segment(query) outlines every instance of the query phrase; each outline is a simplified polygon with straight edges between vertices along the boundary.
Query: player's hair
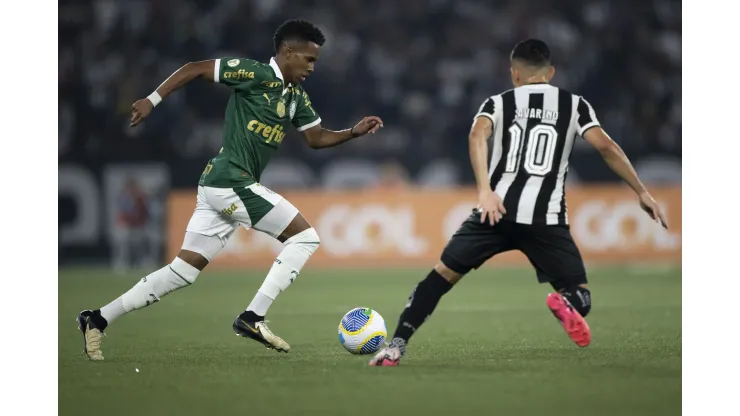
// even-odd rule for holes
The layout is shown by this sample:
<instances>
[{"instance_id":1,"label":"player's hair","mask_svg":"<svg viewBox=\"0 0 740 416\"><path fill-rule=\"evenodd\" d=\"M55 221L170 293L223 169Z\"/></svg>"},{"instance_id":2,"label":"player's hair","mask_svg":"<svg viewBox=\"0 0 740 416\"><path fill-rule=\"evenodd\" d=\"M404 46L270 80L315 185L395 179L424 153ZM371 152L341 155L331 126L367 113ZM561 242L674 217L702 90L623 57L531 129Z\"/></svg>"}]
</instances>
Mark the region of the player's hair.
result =
<instances>
[{"instance_id":1,"label":"player's hair","mask_svg":"<svg viewBox=\"0 0 740 416\"><path fill-rule=\"evenodd\" d=\"M273 38L275 50L277 52L282 44L286 41L294 40L308 42L313 42L320 46L325 42L325 38L320 29L310 22L299 19L295 19L286 21L279 26L276 31Z\"/></svg>"},{"instance_id":2,"label":"player's hair","mask_svg":"<svg viewBox=\"0 0 740 416\"><path fill-rule=\"evenodd\" d=\"M517 44L511 52L511 60L520 60L531 66L542 67L551 65L551 57L550 50L546 43L538 39L527 39Z\"/></svg>"}]
</instances>

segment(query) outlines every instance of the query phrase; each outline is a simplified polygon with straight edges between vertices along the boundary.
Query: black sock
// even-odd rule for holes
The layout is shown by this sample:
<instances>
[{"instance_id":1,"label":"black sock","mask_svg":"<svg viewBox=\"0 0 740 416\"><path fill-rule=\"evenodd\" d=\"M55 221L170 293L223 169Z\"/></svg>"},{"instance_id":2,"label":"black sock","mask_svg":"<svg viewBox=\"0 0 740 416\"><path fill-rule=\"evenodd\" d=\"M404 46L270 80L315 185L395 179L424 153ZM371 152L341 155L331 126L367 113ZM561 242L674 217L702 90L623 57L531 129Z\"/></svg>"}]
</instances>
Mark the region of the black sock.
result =
<instances>
[{"instance_id":1,"label":"black sock","mask_svg":"<svg viewBox=\"0 0 740 416\"><path fill-rule=\"evenodd\" d=\"M243 311L239 316L243 321L248 322L259 322L264 321L264 316L260 316L255 313L256 312L250 311Z\"/></svg>"},{"instance_id":2,"label":"black sock","mask_svg":"<svg viewBox=\"0 0 740 416\"><path fill-rule=\"evenodd\" d=\"M591 308L591 294L589 289L581 287L569 287L564 289L561 293L581 315L583 317L587 316Z\"/></svg>"},{"instance_id":3,"label":"black sock","mask_svg":"<svg viewBox=\"0 0 740 416\"><path fill-rule=\"evenodd\" d=\"M432 270L427 277L416 286L410 297L405 309L400 316L398 326L394 334L394 339L399 338L403 340L405 344L424 322L433 312L442 296L450 290L452 286L446 279L434 270Z\"/></svg>"},{"instance_id":4,"label":"black sock","mask_svg":"<svg viewBox=\"0 0 740 416\"><path fill-rule=\"evenodd\" d=\"M95 328L100 329L98 330L103 331L107 328L108 324L107 320L102 316L100 311L101 310L97 309L93 311L92 310L92 314L90 318Z\"/></svg>"}]
</instances>

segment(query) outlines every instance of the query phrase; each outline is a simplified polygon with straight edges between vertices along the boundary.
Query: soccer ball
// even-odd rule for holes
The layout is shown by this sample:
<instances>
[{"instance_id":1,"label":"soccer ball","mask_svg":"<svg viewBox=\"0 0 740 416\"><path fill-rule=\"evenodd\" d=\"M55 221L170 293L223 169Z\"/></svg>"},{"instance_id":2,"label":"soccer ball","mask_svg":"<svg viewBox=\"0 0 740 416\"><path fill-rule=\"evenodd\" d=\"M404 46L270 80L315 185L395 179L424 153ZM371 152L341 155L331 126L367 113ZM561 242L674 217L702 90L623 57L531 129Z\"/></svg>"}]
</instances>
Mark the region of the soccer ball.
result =
<instances>
[{"instance_id":1,"label":"soccer ball","mask_svg":"<svg viewBox=\"0 0 740 416\"><path fill-rule=\"evenodd\" d=\"M346 313L340 322L338 329L338 333L339 341L346 350L353 354L371 354L377 352L384 344L387 334L387 330L385 322L383 318L378 312L368 308L355 308Z\"/></svg>"}]
</instances>

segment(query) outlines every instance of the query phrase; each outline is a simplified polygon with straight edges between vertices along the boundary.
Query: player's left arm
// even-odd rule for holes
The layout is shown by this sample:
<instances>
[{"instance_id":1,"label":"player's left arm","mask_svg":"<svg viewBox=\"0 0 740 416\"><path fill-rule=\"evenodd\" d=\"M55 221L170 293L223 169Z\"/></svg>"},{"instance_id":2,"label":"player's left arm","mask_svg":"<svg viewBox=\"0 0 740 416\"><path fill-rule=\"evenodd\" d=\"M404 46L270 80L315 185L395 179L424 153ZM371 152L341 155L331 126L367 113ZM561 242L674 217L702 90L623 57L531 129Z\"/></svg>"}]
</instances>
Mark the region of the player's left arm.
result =
<instances>
[{"instance_id":1,"label":"player's left arm","mask_svg":"<svg viewBox=\"0 0 740 416\"><path fill-rule=\"evenodd\" d=\"M293 124L299 132L302 132L305 140L310 147L316 149L326 148L336 146L351 139L365 135L369 133L374 134L379 128L383 127L383 122L379 117L373 116L363 118L358 124L351 128L338 131L329 130L321 127L321 119L317 113L312 107L310 99L304 91L298 100L296 113L292 120Z\"/></svg>"},{"instance_id":2,"label":"player's left arm","mask_svg":"<svg viewBox=\"0 0 740 416\"><path fill-rule=\"evenodd\" d=\"M641 207L655 220L659 222L664 228L668 227L667 221L656 202L640 179L631 162L622 149L601 127L590 104L581 97L579 102L577 123L578 133L598 151L609 167L633 189L639 198Z\"/></svg>"},{"instance_id":3,"label":"player's left arm","mask_svg":"<svg viewBox=\"0 0 740 416\"><path fill-rule=\"evenodd\" d=\"M319 124L303 131L304 138L310 147L316 149L321 149L335 146L354 138L369 134L374 134L379 128L383 127L383 122L378 116L370 116L364 118L356 125L350 129L346 129L338 131L329 130L324 128Z\"/></svg>"}]
</instances>

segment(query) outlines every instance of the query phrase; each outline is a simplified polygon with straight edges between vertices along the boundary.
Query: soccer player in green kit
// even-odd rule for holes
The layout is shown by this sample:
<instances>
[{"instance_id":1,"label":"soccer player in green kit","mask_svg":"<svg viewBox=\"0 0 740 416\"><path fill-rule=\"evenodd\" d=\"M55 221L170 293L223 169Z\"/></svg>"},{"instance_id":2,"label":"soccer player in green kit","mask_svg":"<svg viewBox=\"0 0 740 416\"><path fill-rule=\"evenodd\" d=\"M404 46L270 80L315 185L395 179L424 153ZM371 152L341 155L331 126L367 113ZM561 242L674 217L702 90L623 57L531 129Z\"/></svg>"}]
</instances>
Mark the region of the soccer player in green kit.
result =
<instances>
[{"instance_id":1,"label":"soccer player in green kit","mask_svg":"<svg viewBox=\"0 0 740 416\"><path fill-rule=\"evenodd\" d=\"M84 351L90 360L104 360L100 345L104 329L114 320L127 313L153 304L169 293L194 283L198 275L219 252L239 225L269 234L283 243L283 248L251 303L234 321L233 328L237 335L253 339L276 351L289 352L290 345L268 329L264 318L270 305L295 279L311 255L317 250L320 240L315 230L291 203L259 183L261 174L282 142L290 125L302 133L309 146L318 149L334 146L356 137L376 132L384 125L379 117L366 117L351 129L332 131L322 128L321 121L301 83L311 74L325 39L321 31L312 24L301 20L290 20L280 26L273 36L276 56L267 63L232 57L188 63L170 76L151 95L132 104L131 127L137 126L168 95L197 78L225 84L233 89L226 109L222 148L218 155L209 161L200 179L195 210L188 225L181 250L171 263L143 278L130 290L100 309L82 311L77 320L84 339Z\"/></svg>"}]
</instances>

